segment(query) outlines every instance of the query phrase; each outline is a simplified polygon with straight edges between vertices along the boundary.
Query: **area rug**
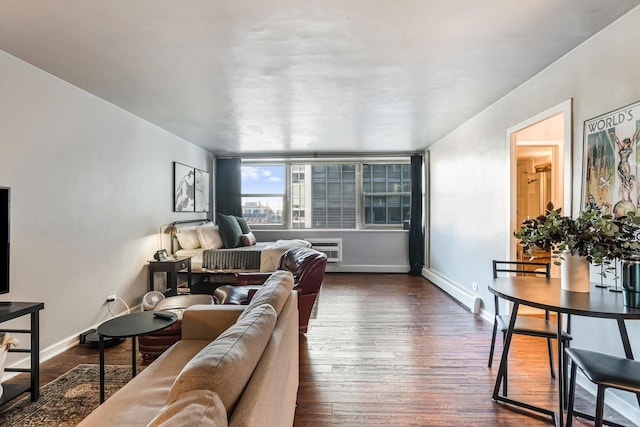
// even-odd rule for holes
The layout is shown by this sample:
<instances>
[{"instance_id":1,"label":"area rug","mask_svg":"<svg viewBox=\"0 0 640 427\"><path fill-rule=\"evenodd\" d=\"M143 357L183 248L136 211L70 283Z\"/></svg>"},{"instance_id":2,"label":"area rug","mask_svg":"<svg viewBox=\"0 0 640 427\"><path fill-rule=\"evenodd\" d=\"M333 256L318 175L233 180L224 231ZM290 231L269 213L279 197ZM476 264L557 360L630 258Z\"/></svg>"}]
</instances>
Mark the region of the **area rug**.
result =
<instances>
[{"instance_id":1,"label":"area rug","mask_svg":"<svg viewBox=\"0 0 640 427\"><path fill-rule=\"evenodd\" d=\"M82 364L75 367L51 382L41 387L39 400L32 403L28 394L16 403L5 408L0 413L0 426L75 426L99 405L99 364ZM131 367L124 365L105 365L105 399L111 395L131 380Z\"/></svg>"}]
</instances>

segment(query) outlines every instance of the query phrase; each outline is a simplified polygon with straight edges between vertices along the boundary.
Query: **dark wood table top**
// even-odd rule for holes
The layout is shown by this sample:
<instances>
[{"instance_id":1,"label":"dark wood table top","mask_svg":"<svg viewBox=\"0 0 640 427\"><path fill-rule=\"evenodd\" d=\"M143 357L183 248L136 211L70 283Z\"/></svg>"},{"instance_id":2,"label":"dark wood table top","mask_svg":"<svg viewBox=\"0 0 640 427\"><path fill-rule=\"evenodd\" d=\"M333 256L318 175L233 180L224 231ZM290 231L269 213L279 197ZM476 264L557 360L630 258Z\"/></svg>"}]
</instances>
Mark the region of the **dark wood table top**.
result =
<instances>
[{"instance_id":1,"label":"dark wood table top","mask_svg":"<svg viewBox=\"0 0 640 427\"><path fill-rule=\"evenodd\" d=\"M5 321L13 319L21 316L27 314L33 313L44 309L44 302L0 302L0 321Z\"/></svg>"},{"instance_id":2,"label":"dark wood table top","mask_svg":"<svg viewBox=\"0 0 640 427\"><path fill-rule=\"evenodd\" d=\"M176 314L165 311L163 313L171 314L171 319L167 319L154 316L158 312L148 311L128 314L111 319L98 326L97 333L103 336L124 338L142 335L160 330L172 325L177 321L178 317Z\"/></svg>"},{"instance_id":3,"label":"dark wood table top","mask_svg":"<svg viewBox=\"0 0 640 427\"><path fill-rule=\"evenodd\" d=\"M495 279L489 287L490 291L501 298L524 305L557 312L593 317L624 319L640 319L640 308L624 307L622 294L617 292L611 292L607 289L595 287L593 282L589 293L570 292L562 289L560 279L548 279L540 277L503 277Z\"/></svg>"}]
</instances>

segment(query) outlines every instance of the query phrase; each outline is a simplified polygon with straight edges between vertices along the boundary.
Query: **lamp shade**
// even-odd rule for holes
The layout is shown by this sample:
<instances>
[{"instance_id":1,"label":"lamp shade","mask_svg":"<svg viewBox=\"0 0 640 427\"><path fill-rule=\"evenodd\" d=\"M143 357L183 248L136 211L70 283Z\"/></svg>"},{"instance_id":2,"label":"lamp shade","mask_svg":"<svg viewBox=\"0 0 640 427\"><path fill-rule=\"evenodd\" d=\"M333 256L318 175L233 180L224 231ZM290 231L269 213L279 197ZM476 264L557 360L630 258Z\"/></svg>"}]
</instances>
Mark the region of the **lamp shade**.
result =
<instances>
[{"instance_id":1,"label":"lamp shade","mask_svg":"<svg viewBox=\"0 0 640 427\"><path fill-rule=\"evenodd\" d=\"M176 226L172 225L166 228L164 232L167 234L174 235L179 233L180 231Z\"/></svg>"}]
</instances>

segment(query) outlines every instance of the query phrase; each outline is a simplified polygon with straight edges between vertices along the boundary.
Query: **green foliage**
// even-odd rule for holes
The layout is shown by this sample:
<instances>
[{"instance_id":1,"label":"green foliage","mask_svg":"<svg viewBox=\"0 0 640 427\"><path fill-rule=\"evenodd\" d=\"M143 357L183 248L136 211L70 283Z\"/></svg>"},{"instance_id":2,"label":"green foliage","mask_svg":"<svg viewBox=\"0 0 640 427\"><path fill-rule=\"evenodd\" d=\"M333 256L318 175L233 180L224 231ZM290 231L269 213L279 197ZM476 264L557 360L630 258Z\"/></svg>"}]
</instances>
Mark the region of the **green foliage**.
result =
<instances>
[{"instance_id":1,"label":"green foliage","mask_svg":"<svg viewBox=\"0 0 640 427\"><path fill-rule=\"evenodd\" d=\"M523 221L521 228L513 235L519 239L525 253L533 256L535 252L541 250L551 252L554 263L559 264L562 257L562 253L567 250L573 255L585 256L593 265L605 267L605 275L614 261L635 255L640 252L640 243L637 238L640 231L640 218L631 213L627 216L616 218L601 209L587 209L581 212L576 219L561 215L561 209L555 209L550 202L544 215Z\"/></svg>"}]
</instances>

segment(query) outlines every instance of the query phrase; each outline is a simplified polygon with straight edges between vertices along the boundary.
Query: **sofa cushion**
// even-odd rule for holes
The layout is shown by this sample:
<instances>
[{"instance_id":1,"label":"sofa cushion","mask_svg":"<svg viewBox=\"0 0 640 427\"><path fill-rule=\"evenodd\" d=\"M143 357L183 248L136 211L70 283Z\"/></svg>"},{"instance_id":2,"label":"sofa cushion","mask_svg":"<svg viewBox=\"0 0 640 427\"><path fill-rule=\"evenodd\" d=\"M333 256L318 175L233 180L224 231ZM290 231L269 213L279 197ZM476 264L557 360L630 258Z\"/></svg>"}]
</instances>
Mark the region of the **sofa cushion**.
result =
<instances>
[{"instance_id":1,"label":"sofa cushion","mask_svg":"<svg viewBox=\"0 0 640 427\"><path fill-rule=\"evenodd\" d=\"M269 276L262 286L260 286L253 296L244 312L239 316L239 320L249 315L251 311L255 308L265 304L271 305L279 316L282 309L294 286L294 282L293 275L287 271L280 270L275 272Z\"/></svg>"},{"instance_id":2,"label":"sofa cushion","mask_svg":"<svg viewBox=\"0 0 640 427\"><path fill-rule=\"evenodd\" d=\"M223 404L218 395L214 392L210 390L193 390L181 394L179 398L174 402L164 406L158 414L146 427L201 426L224 427L228 426L227 417L227 413Z\"/></svg>"},{"instance_id":3,"label":"sofa cushion","mask_svg":"<svg viewBox=\"0 0 640 427\"><path fill-rule=\"evenodd\" d=\"M237 322L204 348L188 362L174 382L167 398L167 403L171 404L179 399L182 394L191 390L206 389L216 392L222 401L228 414L232 413L249 379L269 340L277 319L276 312L272 306L265 303L262 307L257 307L243 319Z\"/></svg>"},{"instance_id":4,"label":"sofa cushion","mask_svg":"<svg viewBox=\"0 0 640 427\"><path fill-rule=\"evenodd\" d=\"M224 244L224 247L229 249L237 247L241 245L241 241L242 231L235 216L230 215L226 215L218 213L216 216L216 221L218 225L222 240Z\"/></svg>"}]
</instances>

